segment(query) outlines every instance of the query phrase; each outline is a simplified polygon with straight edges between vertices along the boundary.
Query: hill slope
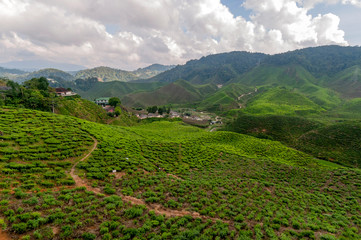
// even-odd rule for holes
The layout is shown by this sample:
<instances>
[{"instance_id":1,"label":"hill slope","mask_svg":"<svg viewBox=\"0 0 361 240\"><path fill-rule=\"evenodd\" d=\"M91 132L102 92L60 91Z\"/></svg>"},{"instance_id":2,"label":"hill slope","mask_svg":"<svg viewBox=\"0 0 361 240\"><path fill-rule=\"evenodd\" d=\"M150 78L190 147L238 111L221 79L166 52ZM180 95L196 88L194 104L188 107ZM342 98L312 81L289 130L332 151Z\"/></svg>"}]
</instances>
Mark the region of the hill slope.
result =
<instances>
[{"instance_id":1,"label":"hill slope","mask_svg":"<svg viewBox=\"0 0 361 240\"><path fill-rule=\"evenodd\" d=\"M117 97L122 98L126 95L135 92L150 91L160 87L163 84L157 83L144 83L122 82L117 81L109 82L94 82L88 85L80 84L81 80L77 80L75 85L73 89L79 93L83 97L91 100L95 98L102 97Z\"/></svg>"},{"instance_id":2,"label":"hill slope","mask_svg":"<svg viewBox=\"0 0 361 240\"><path fill-rule=\"evenodd\" d=\"M0 176L1 180L0 213L7 233L14 238L81 238L86 239L137 238L150 239L159 236L172 239L263 239L338 239L359 239L361 230L360 221L361 182L360 171L330 164L326 165L310 156L273 141L257 139L249 136L226 132L208 132L176 122L161 122L134 127L120 127L104 125L59 115L23 109L7 109L0 110L0 124L2 129L0 155Z\"/></svg>"},{"instance_id":3,"label":"hill slope","mask_svg":"<svg viewBox=\"0 0 361 240\"><path fill-rule=\"evenodd\" d=\"M125 105L130 106L144 107L147 106L173 104L182 104L195 102L200 101L203 97L216 91L217 87L214 85L193 85L183 80L179 80L179 81L172 83L166 85L162 87L151 92L145 92L133 93L128 95L121 100Z\"/></svg>"},{"instance_id":4,"label":"hill slope","mask_svg":"<svg viewBox=\"0 0 361 240\"><path fill-rule=\"evenodd\" d=\"M295 92L301 93L310 99L315 103L325 108L331 108L336 106L341 103L341 99L335 91L319 85L319 80L314 77L306 70L302 67L298 65L272 66L270 65L263 65L256 68L237 79L232 81L251 86L255 86L259 87L263 86L270 87L284 87Z\"/></svg>"},{"instance_id":5,"label":"hill slope","mask_svg":"<svg viewBox=\"0 0 361 240\"><path fill-rule=\"evenodd\" d=\"M329 87L335 90L336 91L341 93L344 98L360 98L361 96L361 65L357 65L347 69L337 74L329 80L324 83L324 85Z\"/></svg>"},{"instance_id":6,"label":"hill slope","mask_svg":"<svg viewBox=\"0 0 361 240\"><path fill-rule=\"evenodd\" d=\"M223 84L236 77L248 71L257 65L266 55L259 53L235 52L231 52L229 53L217 54L204 57L198 60L193 60L188 62L184 65L175 67L173 69L160 74L148 80L154 82L173 82L182 79L195 84L207 84L205 83Z\"/></svg>"},{"instance_id":7,"label":"hill slope","mask_svg":"<svg viewBox=\"0 0 361 240\"><path fill-rule=\"evenodd\" d=\"M265 114L284 115L299 115L318 114L324 110L319 106L303 95L292 91L280 88L271 88L251 99L247 106L243 111L250 114L254 114L261 115Z\"/></svg>"},{"instance_id":8,"label":"hill slope","mask_svg":"<svg viewBox=\"0 0 361 240\"><path fill-rule=\"evenodd\" d=\"M315 76L317 77L328 76L333 76L334 74L342 71L353 66L361 64L361 47L346 47L333 45L329 46L323 46L306 48L302 49L274 55L268 57L264 59L263 64L270 64L276 66L282 66L291 64L300 65Z\"/></svg>"},{"instance_id":9,"label":"hill slope","mask_svg":"<svg viewBox=\"0 0 361 240\"><path fill-rule=\"evenodd\" d=\"M70 74L66 72L56 69L50 68L46 68L48 69L43 69L33 72L21 75L20 74L17 78L16 76L16 80L20 81L24 81L29 79L36 78L44 77L49 79L51 82L51 79L62 81L73 81L74 79L74 77Z\"/></svg>"}]
</instances>

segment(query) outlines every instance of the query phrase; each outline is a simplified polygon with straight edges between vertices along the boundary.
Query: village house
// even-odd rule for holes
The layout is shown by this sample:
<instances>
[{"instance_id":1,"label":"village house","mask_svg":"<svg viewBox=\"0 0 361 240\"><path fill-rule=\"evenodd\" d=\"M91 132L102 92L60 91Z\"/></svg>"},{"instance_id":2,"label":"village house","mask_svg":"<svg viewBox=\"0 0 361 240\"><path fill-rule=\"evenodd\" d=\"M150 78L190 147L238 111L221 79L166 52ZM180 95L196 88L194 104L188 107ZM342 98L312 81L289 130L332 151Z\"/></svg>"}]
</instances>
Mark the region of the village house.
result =
<instances>
[{"instance_id":1,"label":"village house","mask_svg":"<svg viewBox=\"0 0 361 240\"><path fill-rule=\"evenodd\" d=\"M93 101L98 105L100 105L104 107L104 106L109 105L109 99L111 98L107 97L101 97L103 98L98 98Z\"/></svg>"},{"instance_id":2,"label":"village house","mask_svg":"<svg viewBox=\"0 0 361 240\"><path fill-rule=\"evenodd\" d=\"M63 88L55 88L56 94L59 96L73 96L78 94L74 92L73 92L70 90Z\"/></svg>"}]
</instances>

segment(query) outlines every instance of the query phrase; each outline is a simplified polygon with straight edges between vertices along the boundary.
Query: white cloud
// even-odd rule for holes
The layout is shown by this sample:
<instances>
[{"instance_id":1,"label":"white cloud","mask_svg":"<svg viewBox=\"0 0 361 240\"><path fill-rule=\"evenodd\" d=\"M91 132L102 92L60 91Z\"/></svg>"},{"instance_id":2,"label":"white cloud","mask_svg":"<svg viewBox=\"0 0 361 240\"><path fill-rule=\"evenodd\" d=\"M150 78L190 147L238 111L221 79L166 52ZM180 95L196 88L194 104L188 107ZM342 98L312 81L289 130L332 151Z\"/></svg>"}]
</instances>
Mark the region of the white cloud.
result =
<instances>
[{"instance_id":1,"label":"white cloud","mask_svg":"<svg viewBox=\"0 0 361 240\"><path fill-rule=\"evenodd\" d=\"M361 1L359 0L342 0L342 3L345 4L349 4L354 5L361 8Z\"/></svg>"},{"instance_id":2,"label":"white cloud","mask_svg":"<svg viewBox=\"0 0 361 240\"><path fill-rule=\"evenodd\" d=\"M59 0L55 1L39 0L0 0L0 17L5 24L0 24L0 62L33 58L37 57L54 61L75 63L89 66L106 65L127 69L131 69L157 62L165 64L183 63L190 59L213 53L237 50L257 51L273 53L311 46L327 44L346 44L343 31L339 29L339 19L336 15L328 14L313 17L307 13L316 3L337 1L313 0L296 1L286 0L246 0L244 6L252 11L251 21L247 21L242 17L236 17L218 0L156 0L152 1L136 0L115 1L111 0ZM106 32L109 24L116 27L117 31L112 33ZM358 0L343 0L345 4L360 4Z\"/></svg>"}]
</instances>

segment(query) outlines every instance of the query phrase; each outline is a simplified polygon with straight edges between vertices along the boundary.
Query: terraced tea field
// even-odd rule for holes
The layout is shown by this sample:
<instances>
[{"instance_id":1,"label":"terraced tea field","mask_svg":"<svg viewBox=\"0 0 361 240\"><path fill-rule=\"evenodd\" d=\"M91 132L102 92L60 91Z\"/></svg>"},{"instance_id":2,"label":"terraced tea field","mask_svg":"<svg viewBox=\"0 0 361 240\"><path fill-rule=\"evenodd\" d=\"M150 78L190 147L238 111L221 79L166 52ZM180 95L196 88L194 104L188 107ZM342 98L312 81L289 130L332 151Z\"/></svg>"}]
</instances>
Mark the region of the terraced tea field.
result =
<instances>
[{"instance_id":1,"label":"terraced tea field","mask_svg":"<svg viewBox=\"0 0 361 240\"><path fill-rule=\"evenodd\" d=\"M104 125L69 117L22 109L2 109L0 113L1 134L0 139L1 175L0 223L8 237L16 239L361 239L361 221L361 173L359 169L344 168L332 163L321 161L301 152L285 147L281 143L228 132L208 132L176 122L159 122L133 127L120 127Z\"/></svg>"}]
</instances>

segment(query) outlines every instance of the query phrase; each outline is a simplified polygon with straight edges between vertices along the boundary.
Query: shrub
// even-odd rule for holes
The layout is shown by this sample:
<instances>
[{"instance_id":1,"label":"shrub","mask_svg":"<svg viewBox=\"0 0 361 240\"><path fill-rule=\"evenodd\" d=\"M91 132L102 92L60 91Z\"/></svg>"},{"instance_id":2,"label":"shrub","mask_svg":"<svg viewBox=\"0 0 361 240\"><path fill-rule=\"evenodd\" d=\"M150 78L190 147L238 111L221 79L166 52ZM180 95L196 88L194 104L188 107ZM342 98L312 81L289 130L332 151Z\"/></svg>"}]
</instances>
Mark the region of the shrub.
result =
<instances>
[{"instance_id":1,"label":"shrub","mask_svg":"<svg viewBox=\"0 0 361 240\"><path fill-rule=\"evenodd\" d=\"M83 240L94 240L96 237L96 235L91 233L83 233L82 236Z\"/></svg>"}]
</instances>

